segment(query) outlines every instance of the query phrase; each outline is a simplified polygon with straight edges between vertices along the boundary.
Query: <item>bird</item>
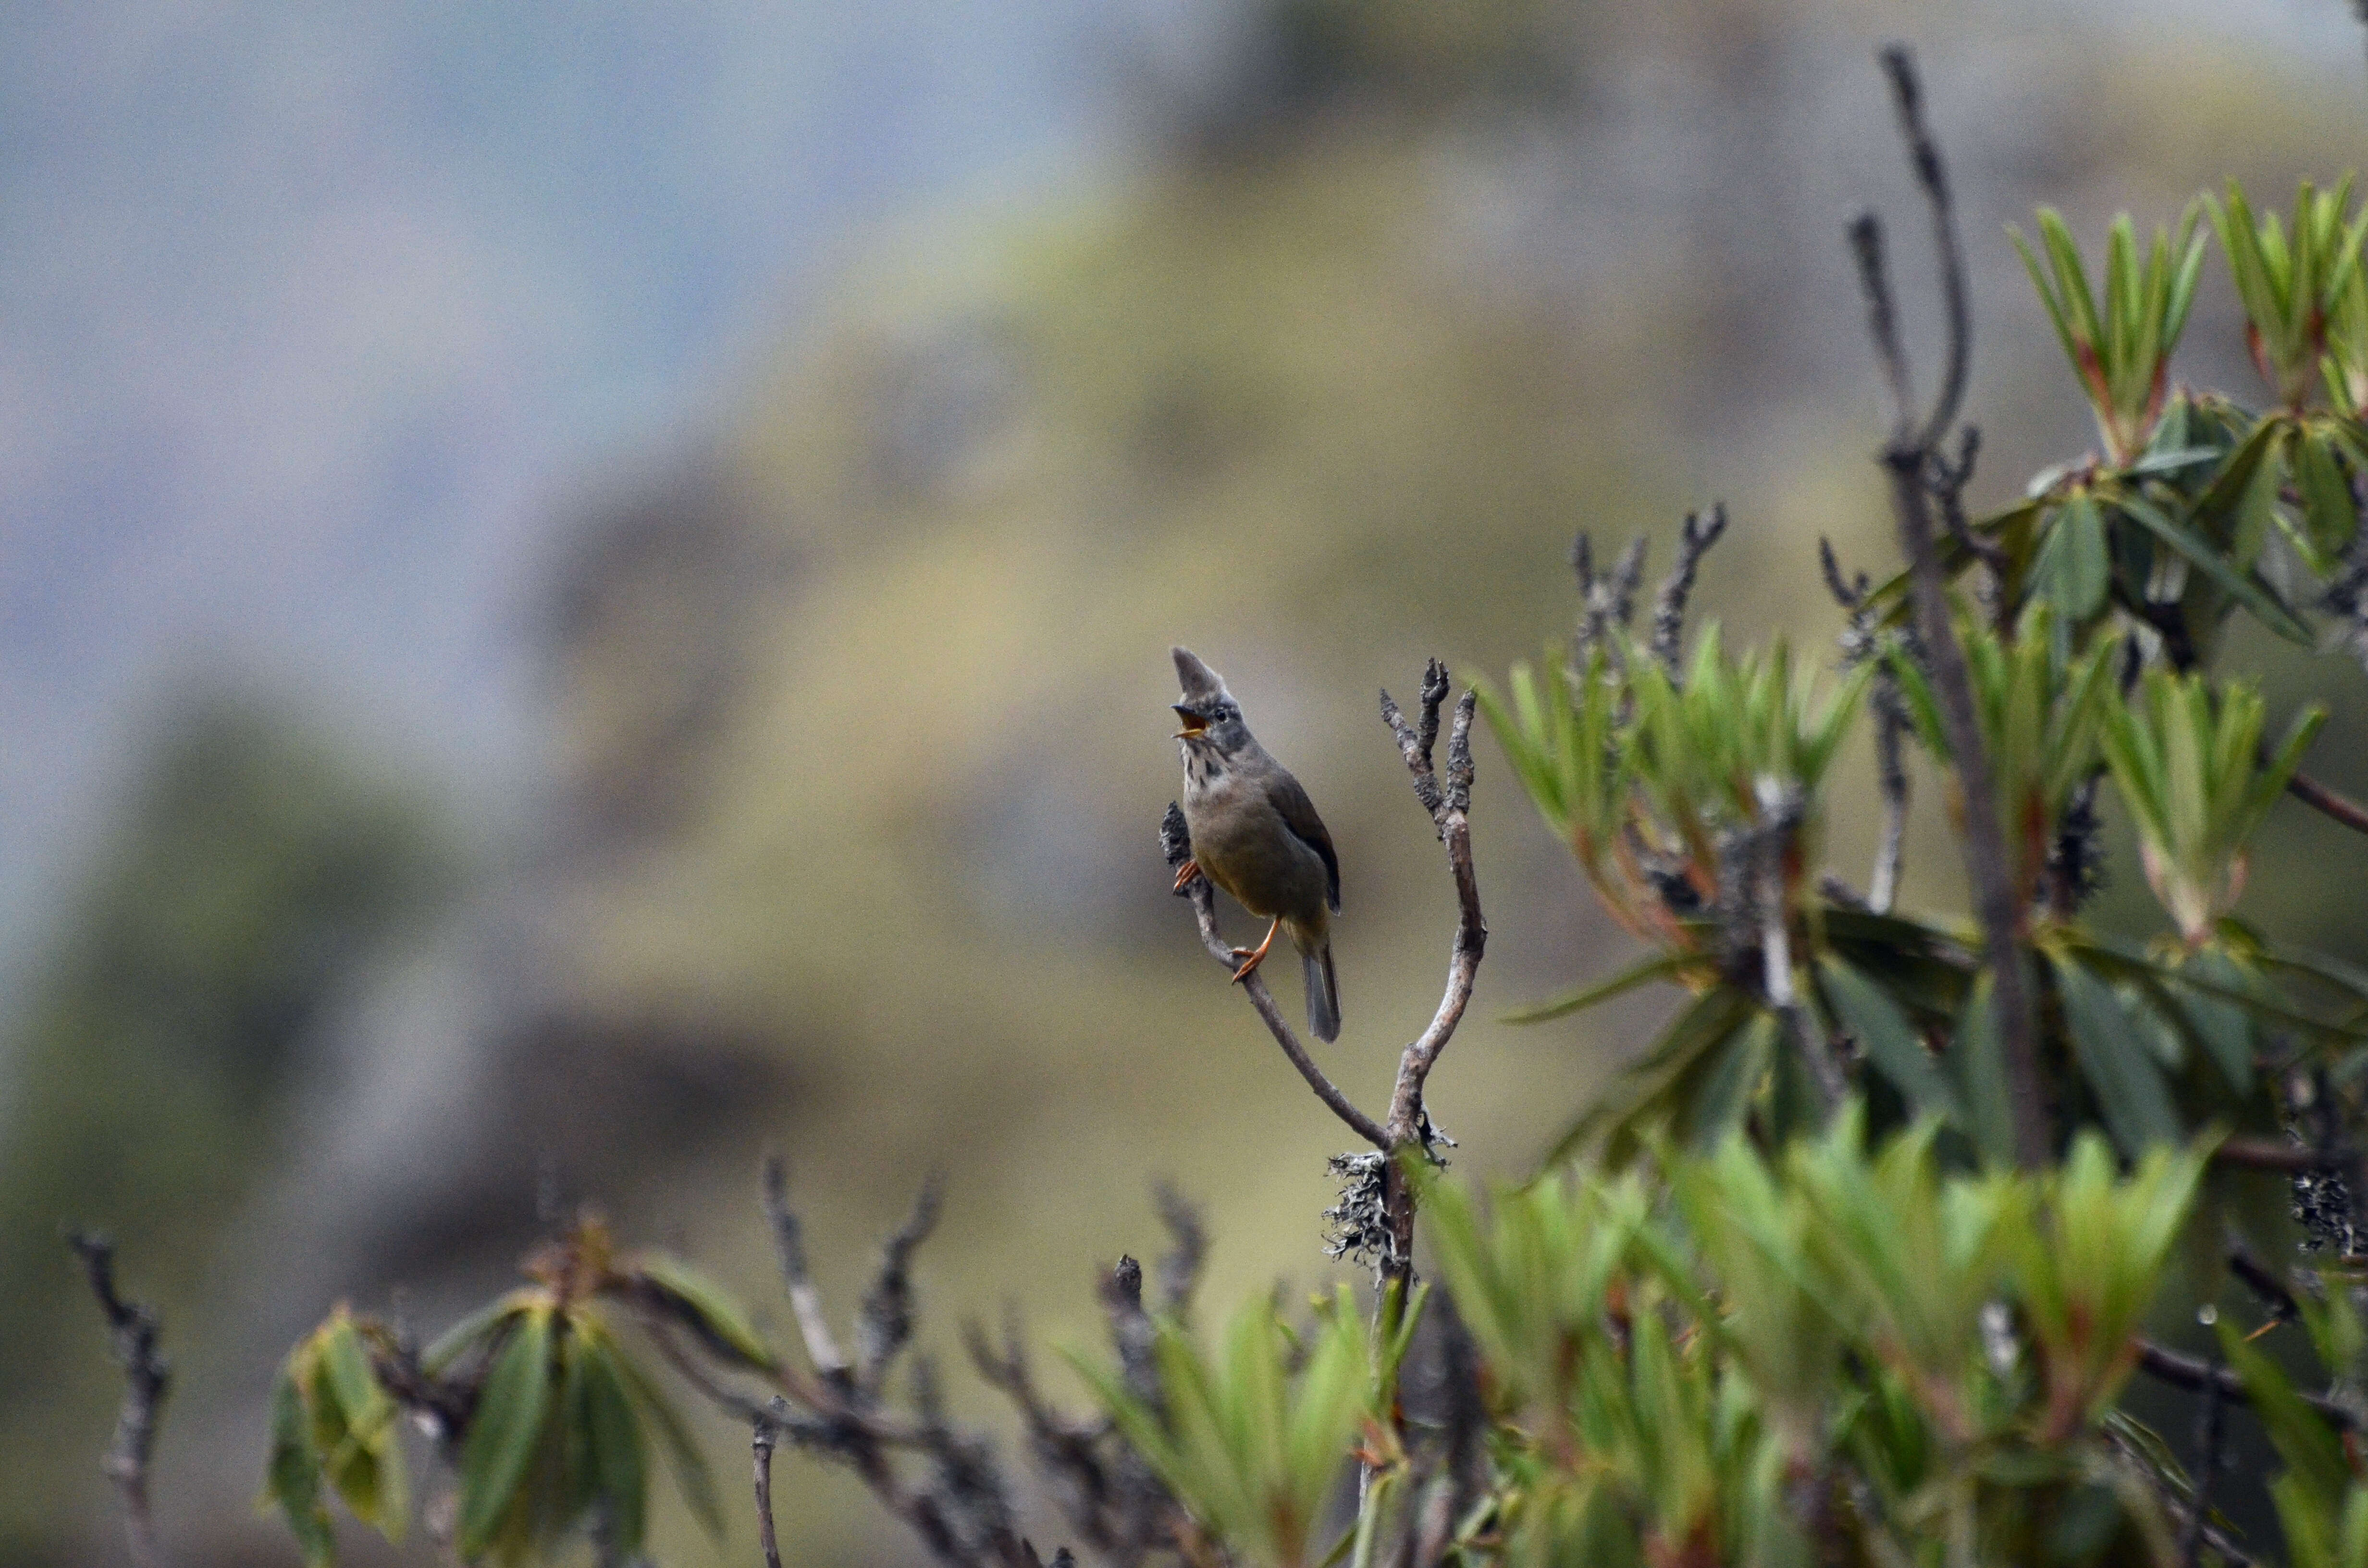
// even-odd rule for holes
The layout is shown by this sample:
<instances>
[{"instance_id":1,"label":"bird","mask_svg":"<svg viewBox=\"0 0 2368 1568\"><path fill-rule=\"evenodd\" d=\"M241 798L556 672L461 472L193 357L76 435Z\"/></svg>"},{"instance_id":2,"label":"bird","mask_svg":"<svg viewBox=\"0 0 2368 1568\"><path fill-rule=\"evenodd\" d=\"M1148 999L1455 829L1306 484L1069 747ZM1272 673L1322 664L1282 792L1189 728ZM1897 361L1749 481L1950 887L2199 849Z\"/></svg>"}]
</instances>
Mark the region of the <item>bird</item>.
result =
<instances>
[{"instance_id":1,"label":"bird","mask_svg":"<svg viewBox=\"0 0 2368 1568\"><path fill-rule=\"evenodd\" d=\"M1198 875L1226 892L1248 912L1271 921L1265 937L1255 949L1234 949L1235 983L1246 981L1264 960L1279 930L1288 934L1303 958L1309 1028L1320 1041L1335 1040L1341 1026L1338 993L1330 937L1331 915L1340 909L1340 871L1332 838L1302 784L1256 741L1221 676L1187 648L1171 648L1182 696L1171 708L1183 722L1177 735L1186 775L1181 805L1192 852L1178 872L1175 886L1179 892Z\"/></svg>"}]
</instances>

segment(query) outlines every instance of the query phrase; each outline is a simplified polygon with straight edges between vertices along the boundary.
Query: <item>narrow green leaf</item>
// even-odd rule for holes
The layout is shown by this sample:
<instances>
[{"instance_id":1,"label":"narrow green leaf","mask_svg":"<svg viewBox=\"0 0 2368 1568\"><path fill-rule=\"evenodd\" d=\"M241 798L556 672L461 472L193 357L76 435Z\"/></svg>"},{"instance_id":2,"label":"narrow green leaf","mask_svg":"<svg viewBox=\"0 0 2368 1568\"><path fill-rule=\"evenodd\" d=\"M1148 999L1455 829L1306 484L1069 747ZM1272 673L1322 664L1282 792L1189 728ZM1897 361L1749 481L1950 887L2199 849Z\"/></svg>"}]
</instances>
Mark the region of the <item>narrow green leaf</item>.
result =
<instances>
[{"instance_id":1,"label":"narrow green leaf","mask_svg":"<svg viewBox=\"0 0 2368 1568\"><path fill-rule=\"evenodd\" d=\"M1681 1014L1637 1062L1625 1069L1600 1103L1588 1110L1558 1139L1541 1164L1549 1169L1607 1134L1615 1134L1725 1039L1757 1010L1750 998L1736 987L1721 985L1703 994Z\"/></svg>"},{"instance_id":2,"label":"narrow green leaf","mask_svg":"<svg viewBox=\"0 0 2368 1568\"><path fill-rule=\"evenodd\" d=\"M2074 620L2086 621L2102 608L2110 578L2104 517L2095 500L2084 492L2069 498L2057 517L2056 528L2066 532L2058 581L2063 611Z\"/></svg>"},{"instance_id":3,"label":"narrow green leaf","mask_svg":"<svg viewBox=\"0 0 2368 1568\"><path fill-rule=\"evenodd\" d=\"M1998 1169L2012 1169L2017 1163L2017 1144L2013 1105L2005 1067L2002 1042L1991 997L1992 977L1986 968L1973 984L1957 1023L1947 1059L1959 1087L1968 1131L1985 1164Z\"/></svg>"},{"instance_id":4,"label":"narrow green leaf","mask_svg":"<svg viewBox=\"0 0 2368 1568\"><path fill-rule=\"evenodd\" d=\"M2353 1479L2341 1440L2323 1417L2304 1404L2283 1370L2248 1337L2236 1322L2224 1316L2216 1325L2227 1363L2242 1381L2253 1406L2293 1475L2331 1506L2350 1489Z\"/></svg>"},{"instance_id":5,"label":"narrow green leaf","mask_svg":"<svg viewBox=\"0 0 2368 1568\"><path fill-rule=\"evenodd\" d=\"M2053 954L2051 966L2081 1074L2095 1094L2107 1128L2124 1153L2134 1158L2151 1143L2178 1142L2184 1134L2157 1059L2109 988L2066 955Z\"/></svg>"},{"instance_id":6,"label":"narrow green leaf","mask_svg":"<svg viewBox=\"0 0 2368 1568\"><path fill-rule=\"evenodd\" d=\"M741 1308L722 1288L676 1259L655 1253L636 1256L628 1275L655 1292L713 1351L760 1370L777 1369L779 1359L750 1325Z\"/></svg>"},{"instance_id":7,"label":"narrow green leaf","mask_svg":"<svg viewBox=\"0 0 2368 1568\"><path fill-rule=\"evenodd\" d=\"M337 1405L345 1430L336 1450L326 1455L326 1468L334 1484L354 1517L379 1529L391 1542L400 1543L407 1527L410 1506L406 1467L396 1424L396 1406L379 1384L369 1354L351 1318L341 1310L320 1337L318 1364Z\"/></svg>"},{"instance_id":8,"label":"narrow green leaf","mask_svg":"<svg viewBox=\"0 0 2368 1568\"><path fill-rule=\"evenodd\" d=\"M2252 575L2240 572L2202 538L2135 494L2123 491L2114 493L2112 505L2185 557L2278 635L2309 647L2315 642L2311 630Z\"/></svg>"},{"instance_id":9,"label":"narrow green leaf","mask_svg":"<svg viewBox=\"0 0 2368 1568\"><path fill-rule=\"evenodd\" d=\"M539 1303L521 1312L491 1367L463 1444L461 1469L461 1507L458 1543L461 1556L474 1559L492 1543L532 1461L541 1438L551 1395L552 1308Z\"/></svg>"},{"instance_id":10,"label":"narrow green leaf","mask_svg":"<svg viewBox=\"0 0 2368 1568\"><path fill-rule=\"evenodd\" d=\"M638 1551L645 1534L647 1505L646 1455L641 1429L617 1364L617 1357L603 1335L586 1335L583 1341L582 1362L583 1410L596 1489L609 1508L609 1524L613 1542L627 1557Z\"/></svg>"},{"instance_id":11,"label":"narrow green leaf","mask_svg":"<svg viewBox=\"0 0 2368 1568\"><path fill-rule=\"evenodd\" d=\"M656 1434L677 1483L693 1515L712 1540L722 1540L725 1531L724 1517L712 1471L704 1454L683 1420L662 1392L632 1357L620 1353L611 1357L611 1363L644 1429Z\"/></svg>"},{"instance_id":12,"label":"narrow green leaf","mask_svg":"<svg viewBox=\"0 0 2368 1568\"><path fill-rule=\"evenodd\" d=\"M1580 1012L1656 980L1674 980L1705 964L1700 954L1674 953L1645 959L1606 980L1588 984L1555 999L1514 1009L1501 1017L1501 1023L1522 1025L1542 1022Z\"/></svg>"},{"instance_id":13,"label":"narrow green leaf","mask_svg":"<svg viewBox=\"0 0 2368 1568\"><path fill-rule=\"evenodd\" d=\"M2230 1085L2239 1096L2250 1091L2253 1069L2253 1029L2240 1007L2192 989L2172 999ZM2207 949L2189 955L2181 969L2192 970L2213 983L2233 989L2245 988L2245 978L2229 959Z\"/></svg>"},{"instance_id":14,"label":"narrow green leaf","mask_svg":"<svg viewBox=\"0 0 2368 1568\"><path fill-rule=\"evenodd\" d=\"M1899 1090L1918 1114L1937 1116L1962 1122L1964 1118L1958 1099L1904 1011L1875 984L1845 963L1829 957L1822 960L1818 969L1823 989L1842 1026L1856 1039L1877 1070Z\"/></svg>"},{"instance_id":15,"label":"narrow green leaf","mask_svg":"<svg viewBox=\"0 0 2368 1568\"><path fill-rule=\"evenodd\" d=\"M434 1341L422 1355L422 1368L432 1376L442 1376L466 1352L499 1327L508 1316L524 1309L530 1299L528 1292L513 1291L472 1312Z\"/></svg>"},{"instance_id":16,"label":"narrow green leaf","mask_svg":"<svg viewBox=\"0 0 2368 1568\"><path fill-rule=\"evenodd\" d=\"M2305 525L2314 544L2323 556L2336 556L2348 545L2356 526L2356 510L2351 490L2328 444L2307 428L2295 438L2296 479L2303 498Z\"/></svg>"},{"instance_id":17,"label":"narrow green leaf","mask_svg":"<svg viewBox=\"0 0 2368 1568\"><path fill-rule=\"evenodd\" d=\"M280 1371L273 1391L270 1452L267 1471L267 1501L279 1506L311 1568L328 1568L336 1560L335 1535L321 1494L321 1460L312 1439L312 1421L299 1385L297 1369L292 1361Z\"/></svg>"},{"instance_id":18,"label":"narrow green leaf","mask_svg":"<svg viewBox=\"0 0 2368 1568\"><path fill-rule=\"evenodd\" d=\"M1773 1014L1759 1011L1741 1028L1733 1031L1725 1043L1704 1057L1691 1095L1681 1110L1679 1132L1688 1143L1698 1150L1708 1150L1741 1124L1775 1057L1782 1028Z\"/></svg>"}]
</instances>

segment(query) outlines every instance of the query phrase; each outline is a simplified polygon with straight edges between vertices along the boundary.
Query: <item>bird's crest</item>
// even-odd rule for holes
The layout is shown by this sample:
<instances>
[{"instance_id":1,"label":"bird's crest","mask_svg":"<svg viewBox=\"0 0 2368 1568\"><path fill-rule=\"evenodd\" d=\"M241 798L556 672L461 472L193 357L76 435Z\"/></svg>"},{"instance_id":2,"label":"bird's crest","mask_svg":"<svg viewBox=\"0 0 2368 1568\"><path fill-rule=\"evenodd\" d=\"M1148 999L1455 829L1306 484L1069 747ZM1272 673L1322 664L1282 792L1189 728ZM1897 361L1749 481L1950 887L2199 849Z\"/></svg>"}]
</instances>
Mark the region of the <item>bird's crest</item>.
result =
<instances>
[{"instance_id":1,"label":"bird's crest","mask_svg":"<svg viewBox=\"0 0 2368 1568\"><path fill-rule=\"evenodd\" d=\"M1230 696L1221 676L1190 650L1178 646L1171 649L1182 695L1188 703L1197 708Z\"/></svg>"}]
</instances>

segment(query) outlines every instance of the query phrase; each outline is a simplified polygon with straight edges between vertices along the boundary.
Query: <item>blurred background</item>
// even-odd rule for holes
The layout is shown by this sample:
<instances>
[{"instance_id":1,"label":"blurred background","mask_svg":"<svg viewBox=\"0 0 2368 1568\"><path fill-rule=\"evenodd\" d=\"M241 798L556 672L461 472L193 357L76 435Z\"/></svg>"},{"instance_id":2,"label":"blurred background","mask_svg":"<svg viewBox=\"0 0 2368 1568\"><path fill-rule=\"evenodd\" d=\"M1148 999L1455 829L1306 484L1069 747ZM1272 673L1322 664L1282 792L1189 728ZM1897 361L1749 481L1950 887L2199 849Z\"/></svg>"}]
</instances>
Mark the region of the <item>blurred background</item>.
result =
<instances>
[{"instance_id":1,"label":"blurred background","mask_svg":"<svg viewBox=\"0 0 2368 1568\"><path fill-rule=\"evenodd\" d=\"M684 1250L785 1326L755 1199L759 1153L787 1153L825 1287L844 1310L924 1175L945 1172L951 1207L921 1262L925 1344L957 1361L956 1325L1019 1305L1041 1344L1092 1345L1095 1270L1161 1244L1149 1184L1166 1177L1203 1206L1215 1240L1208 1296L1323 1283L1324 1157L1344 1142L1199 949L1153 843L1176 782L1168 643L1206 655L1323 808L1345 862L1338 1080L1370 1105L1437 997L1453 913L1443 864L1372 704L1379 685L1410 698L1426 655L1493 675L1568 627L1570 536L1667 538L1684 509L1724 498L1736 519L1700 597L1737 635L1832 650L1814 540L1879 573L1895 561L1871 454L1883 426L1840 224L1861 203L1886 208L1921 363L1932 364L1928 256L1871 51L1894 36L1918 45L1961 198L1981 335L1968 414L1985 428L1984 506L2093 438L2002 226L2055 202L2093 246L2117 207L2154 224L2232 173L2272 200L2368 151L2368 57L2344 0L1024 0L851 6L594 0L569 7L130 1L0 10L0 1563L112 1562L120 1537L99 1470L119 1387L58 1226L113 1230L129 1290L161 1305L180 1376L157 1462L158 1527L182 1564L294 1562L293 1544L256 1513L268 1381L285 1347L339 1299L436 1331L502 1282L545 1213L596 1202L632 1238ZM1432 1085L1465 1170L1523 1172L1668 998L1523 1031L1493 1016L1619 962L1622 947L1484 743L1474 829L1494 938L1474 1012ZM2247 913L2282 935L2359 958L2357 844L2289 809L2276 821ZM780 1483L792 1562L916 1560L852 1483L791 1463ZM2361 671L2245 642L2283 709L2316 690L2339 710L2313 767L2368 790ZM2215 259L2181 361L2190 377L2250 395L2232 297ZM1910 850L1909 900L1951 908L1956 872L1929 789ZM1862 881L1872 839L1870 768L1855 767L1828 836L1838 870ZM669 1504L660 1561L719 1559ZM2128 873L2107 907L2134 931L2161 924ZM995 1416L957 1369L956 1408Z\"/></svg>"}]
</instances>

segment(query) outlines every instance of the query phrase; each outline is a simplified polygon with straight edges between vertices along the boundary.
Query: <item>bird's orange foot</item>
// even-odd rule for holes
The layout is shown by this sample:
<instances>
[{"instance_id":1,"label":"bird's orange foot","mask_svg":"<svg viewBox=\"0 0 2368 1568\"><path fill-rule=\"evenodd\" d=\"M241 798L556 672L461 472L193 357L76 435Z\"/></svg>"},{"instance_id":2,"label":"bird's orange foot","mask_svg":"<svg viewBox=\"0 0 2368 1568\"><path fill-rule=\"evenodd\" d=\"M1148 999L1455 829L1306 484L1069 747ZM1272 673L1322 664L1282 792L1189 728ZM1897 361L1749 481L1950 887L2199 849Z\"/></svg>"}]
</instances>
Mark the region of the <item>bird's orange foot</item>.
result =
<instances>
[{"instance_id":1,"label":"bird's orange foot","mask_svg":"<svg viewBox=\"0 0 2368 1568\"><path fill-rule=\"evenodd\" d=\"M1171 891L1181 893L1190 882L1202 874L1195 859L1188 858L1178 870Z\"/></svg>"},{"instance_id":2,"label":"bird's orange foot","mask_svg":"<svg viewBox=\"0 0 2368 1568\"><path fill-rule=\"evenodd\" d=\"M1232 977L1235 983L1244 983L1261 965L1280 927L1280 918L1271 924L1262 942L1255 949L1231 949L1232 956L1240 961Z\"/></svg>"}]
</instances>

